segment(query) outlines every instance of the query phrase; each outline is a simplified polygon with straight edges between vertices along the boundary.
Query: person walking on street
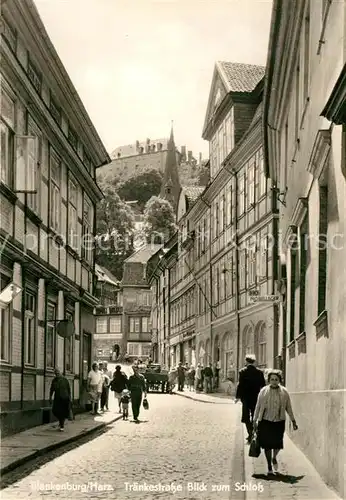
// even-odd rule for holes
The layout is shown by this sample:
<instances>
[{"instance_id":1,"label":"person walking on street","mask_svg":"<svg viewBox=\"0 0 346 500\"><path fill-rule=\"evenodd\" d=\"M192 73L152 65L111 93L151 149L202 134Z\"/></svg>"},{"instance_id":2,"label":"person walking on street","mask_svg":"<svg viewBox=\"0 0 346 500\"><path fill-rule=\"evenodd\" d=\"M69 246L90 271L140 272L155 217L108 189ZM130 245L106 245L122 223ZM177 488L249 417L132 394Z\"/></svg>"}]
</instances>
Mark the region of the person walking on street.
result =
<instances>
[{"instance_id":1,"label":"person walking on street","mask_svg":"<svg viewBox=\"0 0 346 500\"><path fill-rule=\"evenodd\" d=\"M52 407L52 412L54 416L58 419L59 423L59 427L60 431L64 431L64 427L65 419L69 418L71 402L71 390L69 382L61 373L59 369L55 369L55 377L52 382L50 389L49 401L51 405L53 395L54 393L54 399Z\"/></svg>"},{"instance_id":2,"label":"person walking on street","mask_svg":"<svg viewBox=\"0 0 346 500\"><path fill-rule=\"evenodd\" d=\"M171 368L168 374L168 383L169 393L172 394L176 383L177 375L177 370L174 366L173 368Z\"/></svg>"},{"instance_id":3,"label":"person walking on street","mask_svg":"<svg viewBox=\"0 0 346 500\"><path fill-rule=\"evenodd\" d=\"M201 390L202 378L202 368L200 363L198 363L195 374L195 391L198 392Z\"/></svg>"},{"instance_id":4,"label":"person walking on street","mask_svg":"<svg viewBox=\"0 0 346 500\"><path fill-rule=\"evenodd\" d=\"M100 364L99 369L101 373L102 379L102 389L100 401L101 409L102 412L104 412L106 408L108 411L108 395L109 391L110 379L107 373L107 365L105 364Z\"/></svg>"},{"instance_id":5,"label":"person walking on street","mask_svg":"<svg viewBox=\"0 0 346 500\"><path fill-rule=\"evenodd\" d=\"M216 391L219 387L219 379L220 367L220 363L221 362L217 361L214 366L214 388Z\"/></svg>"},{"instance_id":6,"label":"person walking on street","mask_svg":"<svg viewBox=\"0 0 346 500\"><path fill-rule=\"evenodd\" d=\"M100 399L102 392L103 382L103 378L96 362L94 362L90 371L88 375L87 388L92 406L92 413L95 415L101 415L98 411L98 407Z\"/></svg>"},{"instance_id":7,"label":"person walking on street","mask_svg":"<svg viewBox=\"0 0 346 500\"><path fill-rule=\"evenodd\" d=\"M264 449L268 467L268 475L273 474L273 468L276 473L278 469L277 455L282 448L283 450L283 440L285 428L286 411L292 422L294 431L298 429L292 408L290 397L286 388L281 385L282 378L280 371L273 370L268 373L268 385L262 388L259 394L254 415L254 427L257 431L259 446Z\"/></svg>"},{"instance_id":8,"label":"person walking on street","mask_svg":"<svg viewBox=\"0 0 346 500\"><path fill-rule=\"evenodd\" d=\"M247 441L250 443L253 429L253 418L256 406L258 395L260 391L266 384L263 372L255 366L256 359L254 355L248 354L245 359L246 366L240 370L235 402L241 399L242 405L242 417L241 422L245 424L247 429L248 434Z\"/></svg>"},{"instance_id":9,"label":"person walking on street","mask_svg":"<svg viewBox=\"0 0 346 500\"><path fill-rule=\"evenodd\" d=\"M212 385L213 373L212 364L210 363L204 370L204 392L206 393L208 393L212 392Z\"/></svg>"},{"instance_id":10,"label":"person walking on street","mask_svg":"<svg viewBox=\"0 0 346 500\"><path fill-rule=\"evenodd\" d=\"M178 391L182 392L184 390L185 378L185 367L183 367L182 362L179 362L178 369Z\"/></svg>"},{"instance_id":11,"label":"person walking on street","mask_svg":"<svg viewBox=\"0 0 346 500\"><path fill-rule=\"evenodd\" d=\"M126 375L122 372L121 371L121 366L117 365L115 371L113 375L113 378L110 384L110 388L114 393L115 398L118 400L119 409L119 413L121 413L122 412L121 407L121 401L122 393L124 389L128 388L128 379Z\"/></svg>"},{"instance_id":12,"label":"person walking on street","mask_svg":"<svg viewBox=\"0 0 346 500\"><path fill-rule=\"evenodd\" d=\"M139 417L140 408L142 401L142 397L146 398L147 392L145 379L143 375L139 373L138 365L133 365L133 375L130 376L128 382L128 388L131 394L131 403L134 421L139 424L138 416Z\"/></svg>"}]
</instances>

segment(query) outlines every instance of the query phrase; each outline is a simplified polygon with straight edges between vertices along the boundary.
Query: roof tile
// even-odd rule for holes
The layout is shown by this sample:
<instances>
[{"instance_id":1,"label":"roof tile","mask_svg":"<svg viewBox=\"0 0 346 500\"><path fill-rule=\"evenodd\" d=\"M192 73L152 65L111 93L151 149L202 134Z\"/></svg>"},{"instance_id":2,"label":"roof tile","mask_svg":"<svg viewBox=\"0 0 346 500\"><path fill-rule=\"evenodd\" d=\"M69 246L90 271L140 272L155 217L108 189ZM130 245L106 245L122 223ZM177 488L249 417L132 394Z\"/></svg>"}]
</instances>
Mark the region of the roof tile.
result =
<instances>
[{"instance_id":1,"label":"roof tile","mask_svg":"<svg viewBox=\"0 0 346 500\"><path fill-rule=\"evenodd\" d=\"M252 92L256 87L265 74L265 67L256 65L219 61L218 64L222 72L228 83L230 92Z\"/></svg>"}]
</instances>

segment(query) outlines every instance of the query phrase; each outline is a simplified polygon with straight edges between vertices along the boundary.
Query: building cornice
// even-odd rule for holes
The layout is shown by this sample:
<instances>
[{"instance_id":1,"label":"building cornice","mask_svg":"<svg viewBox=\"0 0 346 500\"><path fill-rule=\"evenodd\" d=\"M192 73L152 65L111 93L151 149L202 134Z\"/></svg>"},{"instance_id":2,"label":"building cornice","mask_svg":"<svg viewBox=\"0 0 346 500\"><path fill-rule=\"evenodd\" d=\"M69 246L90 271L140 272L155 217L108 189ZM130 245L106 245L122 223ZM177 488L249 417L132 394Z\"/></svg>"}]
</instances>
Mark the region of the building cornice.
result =
<instances>
[{"instance_id":1,"label":"building cornice","mask_svg":"<svg viewBox=\"0 0 346 500\"><path fill-rule=\"evenodd\" d=\"M312 174L315 179L319 179L326 165L328 159L331 146L331 130L319 130L316 136L311 155L309 163L307 168L308 172Z\"/></svg>"},{"instance_id":2,"label":"building cornice","mask_svg":"<svg viewBox=\"0 0 346 500\"><path fill-rule=\"evenodd\" d=\"M345 64L335 86L327 103L321 114L321 115L337 125L346 124L346 62Z\"/></svg>"}]
</instances>

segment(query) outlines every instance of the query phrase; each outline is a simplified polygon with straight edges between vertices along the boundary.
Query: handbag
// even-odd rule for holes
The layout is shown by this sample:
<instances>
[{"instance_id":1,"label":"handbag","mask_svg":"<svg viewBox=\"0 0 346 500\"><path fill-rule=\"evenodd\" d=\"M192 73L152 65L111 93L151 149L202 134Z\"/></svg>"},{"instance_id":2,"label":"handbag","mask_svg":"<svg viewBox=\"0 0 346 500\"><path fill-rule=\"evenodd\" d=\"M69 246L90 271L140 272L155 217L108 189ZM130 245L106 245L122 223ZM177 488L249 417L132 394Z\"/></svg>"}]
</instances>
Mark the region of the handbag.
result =
<instances>
[{"instance_id":1,"label":"handbag","mask_svg":"<svg viewBox=\"0 0 346 500\"><path fill-rule=\"evenodd\" d=\"M147 398L144 398L143 401L143 408L146 410L150 409L149 408L149 404Z\"/></svg>"},{"instance_id":2,"label":"handbag","mask_svg":"<svg viewBox=\"0 0 346 500\"><path fill-rule=\"evenodd\" d=\"M261 449L259 443L257 433L254 432L252 436L252 437L249 449L249 457L257 458L259 457L261 453Z\"/></svg>"}]
</instances>

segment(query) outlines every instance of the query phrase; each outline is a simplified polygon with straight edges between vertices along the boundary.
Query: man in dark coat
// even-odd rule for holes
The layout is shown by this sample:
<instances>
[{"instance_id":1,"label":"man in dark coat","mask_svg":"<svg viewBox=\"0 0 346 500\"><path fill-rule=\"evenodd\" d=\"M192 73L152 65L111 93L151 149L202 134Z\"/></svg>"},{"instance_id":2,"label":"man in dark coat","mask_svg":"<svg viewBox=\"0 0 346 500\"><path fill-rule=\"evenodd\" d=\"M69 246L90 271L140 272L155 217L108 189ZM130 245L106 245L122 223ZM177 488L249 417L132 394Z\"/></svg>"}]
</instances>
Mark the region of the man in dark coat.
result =
<instances>
[{"instance_id":1,"label":"man in dark coat","mask_svg":"<svg viewBox=\"0 0 346 500\"><path fill-rule=\"evenodd\" d=\"M245 359L246 365L241 371L240 369L235 403L240 399L242 403L242 417L241 421L246 425L248 436L247 440L250 442L253 429L253 417L259 392L266 384L263 372L255 366L256 357L253 355L248 354Z\"/></svg>"},{"instance_id":2,"label":"man in dark coat","mask_svg":"<svg viewBox=\"0 0 346 500\"><path fill-rule=\"evenodd\" d=\"M182 362L180 362L178 366L177 372L178 376L178 391L182 391L184 390L185 378L185 367L182 366Z\"/></svg>"},{"instance_id":3,"label":"man in dark coat","mask_svg":"<svg viewBox=\"0 0 346 500\"><path fill-rule=\"evenodd\" d=\"M59 427L60 431L64 431L64 424L65 420L69 418L70 413L71 401L71 390L69 382L61 373L59 369L55 369L55 377L52 382L50 390L49 401L51 405L53 395L54 393L54 399L52 407L52 412L54 416L58 419L59 423Z\"/></svg>"},{"instance_id":4,"label":"man in dark coat","mask_svg":"<svg viewBox=\"0 0 346 500\"><path fill-rule=\"evenodd\" d=\"M131 402L133 417L135 422L139 424L138 415L139 417L140 408L142 401L143 393L146 399L146 392L147 392L145 379L143 375L139 373L139 368L136 364L133 367L133 375L130 376L127 384L131 394Z\"/></svg>"}]
</instances>

